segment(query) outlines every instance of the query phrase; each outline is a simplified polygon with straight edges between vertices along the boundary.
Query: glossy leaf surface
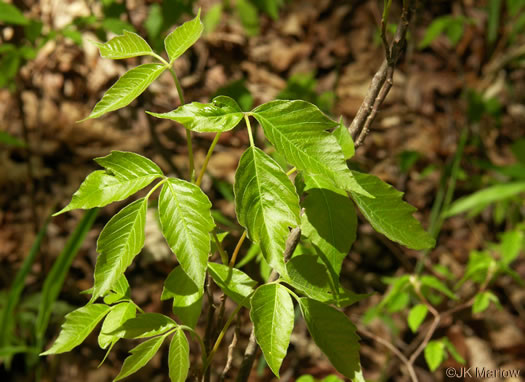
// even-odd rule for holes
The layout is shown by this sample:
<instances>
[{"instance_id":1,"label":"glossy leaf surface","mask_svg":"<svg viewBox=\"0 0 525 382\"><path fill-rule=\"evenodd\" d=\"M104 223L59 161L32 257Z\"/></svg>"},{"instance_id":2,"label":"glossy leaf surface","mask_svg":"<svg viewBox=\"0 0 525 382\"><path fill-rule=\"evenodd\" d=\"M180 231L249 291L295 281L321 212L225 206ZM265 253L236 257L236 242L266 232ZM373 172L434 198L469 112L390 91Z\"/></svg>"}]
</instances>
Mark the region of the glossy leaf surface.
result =
<instances>
[{"instance_id":1,"label":"glossy leaf surface","mask_svg":"<svg viewBox=\"0 0 525 382\"><path fill-rule=\"evenodd\" d=\"M57 354L67 352L82 343L95 327L104 317L109 311L111 307L101 304L90 304L75 310L72 312L66 315L64 324L58 337L50 349L41 354L42 355Z\"/></svg>"},{"instance_id":2,"label":"glossy leaf surface","mask_svg":"<svg viewBox=\"0 0 525 382\"><path fill-rule=\"evenodd\" d=\"M79 189L74 194L70 203L55 215L60 214L75 209L90 209L96 207L102 207L116 201L125 199L148 185L154 180L162 176L162 171L155 163L148 159L135 153L118 151L113 151L107 156L94 159L97 163L106 169L106 171L100 170L94 171L84 180Z\"/></svg>"},{"instance_id":3,"label":"glossy leaf surface","mask_svg":"<svg viewBox=\"0 0 525 382\"><path fill-rule=\"evenodd\" d=\"M132 262L134 258L141 250L144 244L144 233L146 217L147 200L143 198L128 205L111 218L102 231L97 242L97 250L100 254L97 259L94 276L94 285L92 295L92 302L98 297L103 296L116 283L123 274L126 269Z\"/></svg>"},{"instance_id":4,"label":"glossy leaf surface","mask_svg":"<svg viewBox=\"0 0 525 382\"><path fill-rule=\"evenodd\" d=\"M166 51L170 59L170 63L172 63L197 41L202 33L204 27L200 19L200 8L197 16L192 20L185 23L178 27L165 38L164 42Z\"/></svg>"},{"instance_id":5,"label":"glossy leaf surface","mask_svg":"<svg viewBox=\"0 0 525 382\"><path fill-rule=\"evenodd\" d=\"M260 346L264 354L265 359L275 375L279 378L279 370L288 348L291 334L294 324L294 309L291 297L285 287L278 284L268 284L262 286L257 289L251 300L251 304L250 317L254 325L255 335L257 342Z\"/></svg>"},{"instance_id":6,"label":"glossy leaf surface","mask_svg":"<svg viewBox=\"0 0 525 382\"><path fill-rule=\"evenodd\" d=\"M170 112L161 114L149 112L147 113L158 118L169 119L180 123L190 130L198 132L223 132L233 129L242 119L244 115L237 103L231 98L224 96L218 96L210 103L205 104L197 102L183 105L176 109Z\"/></svg>"},{"instance_id":7,"label":"glossy leaf surface","mask_svg":"<svg viewBox=\"0 0 525 382\"><path fill-rule=\"evenodd\" d=\"M343 152L335 137L326 131L337 126L337 123L333 121L324 114L314 105L305 101L292 101L276 100L262 105L253 110L253 115L263 127L265 135L280 153L284 155L287 161L298 168L310 174L326 176L340 188L345 190L368 195L366 191L357 183L346 164Z\"/></svg>"},{"instance_id":8,"label":"glossy leaf surface","mask_svg":"<svg viewBox=\"0 0 525 382\"><path fill-rule=\"evenodd\" d=\"M126 321L119 328L109 334L119 335L123 338L131 338L135 339L149 337L162 334L178 326L171 318L159 313L143 313Z\"/></svg>"},{"instance_id":9,"label":"glossy leaf surface","mask_svg":"<svg viewBox=\"0 0 525 382\"><path fill-rule=\"evenodd\" d=\"M215 224L211 216L211 203L208 198L198 186L180 179L169 179L163 186L160 194L158 208L162 232L172 250L175 254L183 270L195 283L199 289L203 288L208 256L210 249L210 237L209 232L214 228Z\"/></svg>"},{"instance_id":10,"label":"glossy leaf surface","mask_svg":"<svg viewBox=\"0 0 525 382\"><path fill-rule=\"evenodd\" d=\"M183 330L179 329L174 332L172 339L170 343L168 359L169 375L171 382L185 382L190 366L189 353L189 343Z\"/></svg>"},{"instance_id":11,"label":"glossy leaf surface","mask_svg":"<svg viewBox=\"0 0 525 382\"><path fill-rule=\"evenodd\" d=\"M150 64L144 64L131 69L122 76L117 81L104 95L101 100L97 103L89 116L81 121L89 119L97 118L109 112L125 107L146 90L146 88L167 68L163 64L152 63Z\"/></svg>"},{"instance_id":12,"label":"glossy leaf surface","mask_svg":"<svg viewBox=\"0 0 525 382\"><path fill-rule=\"evenodd\" d=\"M236 212L240 224L247 229L249 238L260 245L263 254L270 265L282 271L284 265L283 254L285 247L285 242L289 232L289 227L296 227L299 222L299 201L293 185L280 166L271 158L261 150L255 147L250 147L242 154L235 176L235 183L234 187Z\"/></svg>"},{"instance_id":13,"label":"glossy leaf surface","mask_svg":"<svg viewBox=\"0 0 525 382\"><path fill-rule=\"evenodd\" d=\"M376 197L373 199L351 191L351 196L363 214L373 227L377 231L385 235L391 240L399 243L409 248L419 250L431 248L435 245L434 239L422 227L419 221L415 219L412 215L417 209L402 200L403 193L397 190L390 185L382 181L376 176L357 172L353 172L354 176L358 181L362 187Z\"/></svg>"},{"instance_id":14,"label":"glossy leaf surface","mask_svg":"<svg viewBox=\"0 0 525 382\"><path fill-rule=\"evenodd\" d=\"M124 332L116 335L109 334L117 329L121 326L128 320L136 316L136 309L133 303L124 302L113 307L104 320L98 339L99 346L104 350L124 336Z\"/></svg>"},{"instance_id":15,"label":"glossy leaf surface","mask_svg":"<svg viewBox=\"0 0 525 382\"><path fill-rule=\"evenodd\" d=\"M125 30L122 35L113 38L105 43L96 43L96 45L99 49L101 56L105 58L116 59L123 59L132 57L148 55L154 52L153 51L146 41L142 37L135 33L131 32Z\"/></svg>"}]
</instances>

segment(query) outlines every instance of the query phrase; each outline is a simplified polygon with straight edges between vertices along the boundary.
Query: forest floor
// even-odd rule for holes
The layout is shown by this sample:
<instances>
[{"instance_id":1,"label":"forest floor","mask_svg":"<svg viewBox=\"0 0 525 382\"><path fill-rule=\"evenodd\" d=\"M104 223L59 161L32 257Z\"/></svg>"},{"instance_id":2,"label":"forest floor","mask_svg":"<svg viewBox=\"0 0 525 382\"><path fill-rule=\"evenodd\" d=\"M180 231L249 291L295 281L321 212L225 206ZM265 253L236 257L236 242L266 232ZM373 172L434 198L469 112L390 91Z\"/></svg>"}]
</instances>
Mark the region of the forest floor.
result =
<instances>
[{"instance_id":1,"label":"forest floor","mask_svg":"<svg viewBox=\"0 0 525 382\"><path fill-rule=\"evenodd\" d=\"M469 132L457 177L454 199L508 179L491 170L495 166L511 166L524 154L512 144L525 137L525 67L523 58L524 34L513 38L502 14L495 41L488 39L488 11L473 1L420 1L410 31L407 48L395 72L394 85L379 112L371 132L352 160L353 167L376 175L405 193L404 199L418 209L414 216L428 229L436 196L450 180L446 173L454 159L462 132ZM80 29L81 45L62 35L50 40L19 71L16 91L0 90L0 129L28 143L29 149L1 146L0 163L0 289L7 291L47 216L65 205L87 174L98 168L92 159L116 150L134 151L153 159L169 175L186 176L188 168L184 128L169 121L152 120L144 111L167 112L179 104L177 93L167 72L130 106L95 120L76 123L88 114L107 88L138 59L115 61L100 58L94 42L99 40L92 27ZM208 102L215 94L234 94L247 108L279 97L303 98L315 103L348 126L365 96L371 79L385 56L377 31L382 9L377 1L300 0L285 2L276 21L260 11L258 35L248 36L236 11L224 12L214 31L207 33L175 64L187 101ZM468 308L453 315L439 326L436 337L447 336L470 364L525 370L525 290L504 276L491 288L503 305L474 316ZM378 303L387 288L381 278L412 272L424 253L405 249L374 232L370 225L361 219L358 236L344 264L341 279L344 285L358 293L375 293L344 311L358 323L365 312ZM509 228L509 219L494 219L494 208L487 208L473 218L462 214L443 221L436 247L425 256L424 265L430 270L435 263L447 266L458 280L462 276L471 251L485 248ZM240 155L249 143L244 128L222 134L202 186L216 207L222 223L234 227L234 233L225 239L225 248L231 252L241 234L231 197L234 175ZM145 311L170 313L170 305L160 301L162 282L176 263L151 215L144 251L127 272L135 300ZM74 351L42 360L42 381L108 381L116 375L130 346L120 341L101 368L97 368L105 353L98 348L95 336ZM64 310L85 304L88 298L78 293L91 287L96 256L96 238L102 227L123 204L116 203L102 209L73 262L59 298ZM40 292L47 273L84 213L75 211L52 219L24 289L24 299L29 301ZM320 378L337 372L308 338L305 324L299 322L293 332L290 351L281 370L283 380L292 381L305 373ZM44 22L44 29L61 29L76 18L94 15L104 17L100 6L87 1L20 0L26 15ZM366 379L406 381L396 357L375 340L363 337L360 356ZM456 44L441 33L424 49L419 45L433 19L447 15L469 18ZM393 316L400 335L391 337L390 329L378 319L367 327L378 337L396 338L396 345L405 351L414 338L402 317ZM148 33L146 20L152 4L131 0L122 18L144 36ZM128 381L167 381L166 350ZM0 381L33 381L34 372L27 369L22 356L16 356L9 372L0 363ZM194 139L196 165L199 169L214 135L201 134ZM447 380L441 369L430 373L422 357L414 364L421 381ZM275 379L258 356L250 381L267 381ZM248 312L240 317L240 340L236 351L240 357L249 336ZM63 312L58 309L47 332L49 342L57 336ZM512 267L525 280L525 259L521 255ZM211 0L195 1L194 10L201 6L204 14L216 3ZM228 352L226 344L216 356L216 365L224 364ZM391 20L396 23L399 7L394 1ZM523 202L514 213L523 220ZM257 263L247 267L257 275ZM228 331L225 343L229 344L233 333ZM445 365L459 366L450 358ZM191 17L184 13L178 23ZM514 381L525 381L525 373Z\"/></svg>"}]
</instances>

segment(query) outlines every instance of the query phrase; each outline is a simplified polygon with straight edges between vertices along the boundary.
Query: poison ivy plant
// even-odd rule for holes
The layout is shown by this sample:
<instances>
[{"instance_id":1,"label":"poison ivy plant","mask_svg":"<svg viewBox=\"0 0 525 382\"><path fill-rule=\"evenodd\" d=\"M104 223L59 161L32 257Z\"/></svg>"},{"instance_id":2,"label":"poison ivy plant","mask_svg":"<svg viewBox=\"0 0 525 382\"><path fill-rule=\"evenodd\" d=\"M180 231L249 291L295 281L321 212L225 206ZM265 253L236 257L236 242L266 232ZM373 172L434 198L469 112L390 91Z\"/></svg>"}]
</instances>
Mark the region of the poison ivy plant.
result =
<instances>
[{"instance_id":1,"label":"poison ivy plant","mask_svg":"<svg viewBox=\"0 0 525 382\"><path fill-rule=\"evenodd\" d=\"M137 154L118 150L95 160L103 169L89 174L62 213L75 209L90 209L134 198L111 218L99 235L93 287L85 292L92 295L88 304L68 315L57 340L43 355L62 353L78 346L103 319L98 343L108 354L119 339L146 339L131 350L115 380L123 379L145 366L160 349L167 338L171 336L168 358L170 380L185 381L190 369L188 333L200 344L202 366L194 365L196 375L205 376L226 332L241 309L248 309L254 328L254 335L272 372L278 376L289 345L295 319L294 301L300 310L313 339L339 372L349 378L361 379L357 329L340 309L367 297L343 288L339 280L342 264L357 236L357 207L377 231L410 248L423 249L432 247L435 243L412 215L414 209L401 200L402 194L374 176L351 171L346 161L352 158L355 148L347 128L324 113L314 104L301 100L275 100L251 109L251 99L241 107L230 97L221 94L209 103L192 102L163 113L149 112L152 116L183 124L187 132L190 165L187 180L166 176L155 162ZM104 95L86 119L97 118L129 104L166 70L172 74L180 99L184 99L172 64L197 41L203 30L199 12L194 19L175 29L164 41L166 59L157 53L137 34L129 32L97 45L103 57L113 59L146 56L156 62L142 64L126 72ZM145 313L133 302L125 273L144 246L147 209L152 204L157 210L161 231L178 262L165 281L161 300L171 300L175 319L159 313ZM212 211L212 204L200 185L220 135L241 125L243 119L250 143L239 160L232 192L227 193L234 201L238 225L228 224L230 228L244 230L234 252L230 256L221 245L228 232L217 232L218 215ZM402 305L416 287L428 294L432 290L452 297L454 293L437 279L422 277L414 281L407 277L396 281L397 291L384 306ZM208 330L204 339L195 329L202 315L210 323L213 318L213 283L237 306L225 321L225 303L218 311L218 328ZM191 147L192 133L216 133L199 173L195 171ZM278 161L255 144L251 123L256 120L282 160ZM262 286L240 268L259 253L266 269ZM258 0L257 5L274 17L281 2ZM240 262L236 262L246 237L252 242L252 249ZM418 307L409 319L415 329L425 317ZM293 253L290 232L303 231L297 238L300 249ZM149 203L155 191L160 189L159 202ZM213 262L212 252L218 252L221 263ZM148 191L138 197L133 195L147 187ZM509 241L507 253L516 251ZM290 177L296 172L295 185Z\"/></svg>"}]
</instances>

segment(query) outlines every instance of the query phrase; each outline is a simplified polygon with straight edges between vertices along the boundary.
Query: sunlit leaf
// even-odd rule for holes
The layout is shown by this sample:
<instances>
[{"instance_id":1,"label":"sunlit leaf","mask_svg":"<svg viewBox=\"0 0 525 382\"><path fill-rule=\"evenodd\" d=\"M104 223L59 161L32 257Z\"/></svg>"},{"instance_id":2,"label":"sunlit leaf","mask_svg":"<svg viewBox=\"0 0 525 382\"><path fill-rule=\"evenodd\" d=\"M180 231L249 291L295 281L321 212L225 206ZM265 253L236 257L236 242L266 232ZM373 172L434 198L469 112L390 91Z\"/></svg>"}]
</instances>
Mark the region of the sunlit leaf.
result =
<instances>
[{"instance_id":1,"label":"sunlit leaf","mask_svg":"<svg viewBox=\"0 0 525 382\"><path fill-rule=\"evenodd\" d=\"M353 171L354 176L362 187L376 197L373 199L358 193L351 191L351 196L363 214L373 227L377 231L385 235L391 240L399 243L409 248L418 250L432 248L435 244L435 240L422 227L419 221L412 216L416 209L402 200L403 193L373 175L365 174Z\"/></svg>"},{"instance_id":2,"label":"sunlit leaf","mask_svg":"<svg viewBox=\"0 0 525 382\"><path fill-rule=\"evenodd\" d=\"M78 190L74 194L70 203L60 211L53 215L55 216L74 209L90 209L96 207L102 207L113 202L125 199L148 185L154 180L162 176L162 172L158 166L147 158L134 153L128 152L114 151L107 156L94 159L97 163L106 169L106 171L98 170L91 173L84 181Z\"/></svg>"},{"instance_id":3,"label":"sunlit leaf","mask_svg":"<svg viewBox=\"0 0 525 382\"><path fill-rule=\"evenodd\" d=\"M235 268L231 268L226 265L209 262L208 267L209 272L214 281L221 289L224 293L238 304L242 304L249 308L249 302L245 299L254 291L254 287L258 283L240 270Z\"/></svg>"},{"instance_id":4,"label":"sunlit leaf","mask_svg":"<svg viewBox=\"0 0 525 382\"><path fill-rule=\"evenodd\" d=\"M146 90L146 88L167 68L163 64L153 63L141 65L131 69L118 79L116 83L104 94L102 98L95 106L91 114L80 122L84 121L88 119L97 118L109 112L125 107Z\"/></svg>"},{"instance_id":5,"label":"sunlit leaf","mask_svg":"<svg viewBox=\"0 0 525 382\"><path fill-rule=\"evenodd\" d=\"M189 345L185 334L182 329L177 329L174 333L170 343L168 359L169 375L171 382L182 382L186 381L190 365L189 354Z\"/></svg>"},{"instance_id":6,"label":"sunlit leaf","mask_svg":"<svg viewBox=\"0 0 525 382\"><path fill-rule=\"evenodd\" d=\"M268 284L262 286L257 289L251 300L251 304L250 317L254 325L255 335L257 342L260 346L264 354L265 359L274 374L279 378L279 370L282 362L287 352L291 334L294 324L294 312L293 303L289 294L285 287L278 284Z\"/></svg>"},{"instance_id":7,"label":"sunlit leaf","mask_svg":"<svg viewBox=\"0 0 525 382\"><path fill-rule=\"evenodd\" d=\"M147 204L147 200L143 198L128 205L111 218L102 231L97 242L97 250L100 254L97 259L94 276L94 284L92 296L92 301L98 297L103 296L122 275L126 269L132 262L134 258L141 250L144 244L144 233L146 217Z\"/></svg>"},{"instance_id":8,"label":"sunlit leaf","mask_svg":"<svg viewBox=\"0 0 525 382\"><path fill-rule=\"evenodd\" d=\"M203 288L208 256L210 249L210 233L215 225L210 213L211 203L202 190L196 185L180 179L169 179L163 186L160 194L158 208L162 232L172 250L175 254L183 270L195 283L199 289Z\"/></svg>"},{"instance_id":9,"label":"sunlit leaf","mask_svg":"<svg viewBox=\"0 0 525 382\"><path fill-rule=\"evenodd\" d=\"M203 31L204 27L200 19L200 8L197 15L193 20L192 20L185 23L178 27L165 38L164 42L166 51L170 59L170 64L174 61L198 40Z\"/></svg>"},{"instance_id":10,"label":"sunlit leaf","mask_svg":"<svg viewBox=\"0 0 525 382\"><path fill-rule=\"evenodd\" d=\"M336 127L337 123L326 116L314 105L305 101L298 100L294 101L276 100L262 105L253 110L253 115L259 122L263 128L266 137L286 159L289 163L310 174L325 176L332 180L339 188L370 196L356 181L346 164L343 152L335 137L326 130Z\"/></svg>"},{"instance_id":11,"label":"sunlit leaf","mask_svg":"<svg viewBox=\"0 0 525 382\"><path fill-rule=\"evenodd\" d=\"M195 102L183 105L173 111L166 113L158 113L146 112L158 118L169 119L180 123L190 130L198 132L223 132L233 129L242 119L244 115L241 109L233 99L225 96L218 96L210 103L206 104Z\"/></svg>"},{"instance_id":12,"label":"sunlit leaf","mask_svg":"<svg viewBox=\"0 0 525 382\"><path fill-rule=\"evenodd\" d=\"M123 35L115 37L105 43L96 43L102 57L113 59L121 59L152 54L154 52L144 39L137 34L129 31L124 31Z\"/></svg>"},{"instance_id":13,"label":"sunlit leaf","mask_svg":"<svg viewBox=\"0 0 525 382\"><path fill-rule=\"evenodd\" d=\"M425 359L431 371L435 371L444 360L445 360L446 356L445 345L442 341L436 340L431 340L426 346L424 350Z\"/></svg>"},{"instance_id":14,"label":"sunlit leaf","mask_svg":"<svg viewBox=\"0 0 525 382\"><path fill-rule=\"evenodd\" d=\"M418 304L411 309L407 318L408 324L412 332L417 332L417 331L419 327L423 322L427 314L428 310L427 306L423 304Z\"/></svg>"},{"instance_id":15,"label":"sunlit leaf","mask_svg":"<svg viewBox=\"0 0 525 382\"><path fill-rule=\"evenodd\" d=\"M99 346L103 349L105 349L116 342L123 337L124 333L120 333L116 335L110 333L114 331L121 326L128 320L136 316L136 308L134 304L126 302L124 302L113 307L104 320L98 339Z\"/></svg>"},{"instance_id":16,"label":"sunlit leaf","mask_svg":"<svg viewBox=\"0 0 525 382\"><path fill-rule=\"evenodd\" d=\"M149 337L163 334L178 326L171 318L159 313L142 313L135 317L127 320L118 328L109 334L120 336L122 338L135 339Z\"/></svg>"},{"instance_id":17,"label":"sunlit leaf","mask_svg":"<svg viewBox=\"0 0 525 382\"><path fill-rule=\"evenodd\" d=\"M280 166L271 158L261 150L255 147L250 147L242 154L235 176L235 183L234 187L235 197L236 213L240 224L247 229L249 238L261 246L261 250L267 261L273 267L283 271L283 254L285 247L285 242L289 232L288 227L296 227L299 223L299 201L293 185Z\"/></svg>"},{"instance_id":18,"label":"sunlit leaf","mask_svg":"<svg viewBox=\"0 0 525 382\"><path fill-rule=\"evenodd\" d=\"M109 306L101 304L91 304L80 308L66 315L65 322L62 326L61 332L51 348L41 354L42 355L57 354L67 352L82 343L85 339L110 310Z\"/></svg>"}]
</instances>

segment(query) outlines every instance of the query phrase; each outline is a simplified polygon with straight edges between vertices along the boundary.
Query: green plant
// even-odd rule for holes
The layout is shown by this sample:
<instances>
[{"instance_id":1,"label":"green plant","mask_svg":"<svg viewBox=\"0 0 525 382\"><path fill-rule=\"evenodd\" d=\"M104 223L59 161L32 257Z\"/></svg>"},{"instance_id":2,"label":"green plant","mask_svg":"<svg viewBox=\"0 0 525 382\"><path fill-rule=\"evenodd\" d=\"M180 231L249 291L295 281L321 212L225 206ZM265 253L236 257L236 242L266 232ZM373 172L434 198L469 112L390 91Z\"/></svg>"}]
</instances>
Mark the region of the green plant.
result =
<instances>
[{"instance_id":1,"label":"green plant","mask_svg":"<svg viewBox=\"0 0 525 382\"><path fill-rule=\"evenodd\" d=\"M355 326L340 309L365 297L344 288L338 280L342 262L356 238L357 218L355 205L378 232L409 248L422 250L432 247L435 241L411 214L416 210L401 199L403 194L374 176L350 170L346 162L354 153L353 141L346 127L323 114L316 105L300 100L276 100L244 112L232 98L218 95L211 103L185 103L181 87L172 66L176 59L197 41L203 30L199 12L194 19L175 29L164 41L168 60L161 57L137 34L128 31L98 46L103 57L117 59L141 56L152 56L157 62L143 64L128 71L107 91L86 119L96 118L129 104L167 69L172 75L182 103L180 107L168 113L148 113L158 118L173 120L186 127L190 169L187 180L167 177L154 162L135 153L116 151L95 160L103 168L88 175L68 205L57 214L80 208L90 209L126 199L156 181L147 194L124 207L106 224L97 241L98 258L95 268L91 298L86 305L68 314L56 341L43 355L64 353L79 345L99 323L103 321L98 339L100 347L109 352L119 339L148 339L131 350L115 380L120 380L141 368L152 358L167 338L171 336L168 360L171 381L185 381L190 368L187 332L200 344L202 363L193 367L195 373L207 379L216 353L226 332L241 309L249 309L254 331L245 358L251 358L257 341L271 370L277 377L287 351L294 324L294 300L298 306L313 339L338 371L349 378L360 378L359 345ZM161 230L179 263L164 282L163 300L173 299L173 311L179 321L158 313L143 313L130 297L130 288L124 273L143 247L146 212L151 196L160 188L157 206ZM211 213L212 204L200 187L207 165L221 134L234 128L244 120L250 144L240 159L235 176L234 195L237 219L244 231L231 257L223 248L221 241L227 233L218 231ZM203 339L194 329L203 307L203 299L208 290L207 276L238 306L224 322L224 299L218 312L218 335L213 335L214 310L211 299L207 313L207 334ZM271 270L266 281L259 283L239 268L240 249L246 237L256 245ZM191 145L192 133L212 132L216 134L200 171L195 172ZM258 122L268 140L291 167L287 172L255 143L251 126L251 117ZM389 51L388 69L396 62L402 41ZM251 367L250 361L240 369L239 379L244 381ZM211 261L212 244L222 263ZM301 241L311 251L294 251ZM296 172L295 184L289 179ZM434 279L427 282L436 288Z\"/></svg>"}]
</instances>

